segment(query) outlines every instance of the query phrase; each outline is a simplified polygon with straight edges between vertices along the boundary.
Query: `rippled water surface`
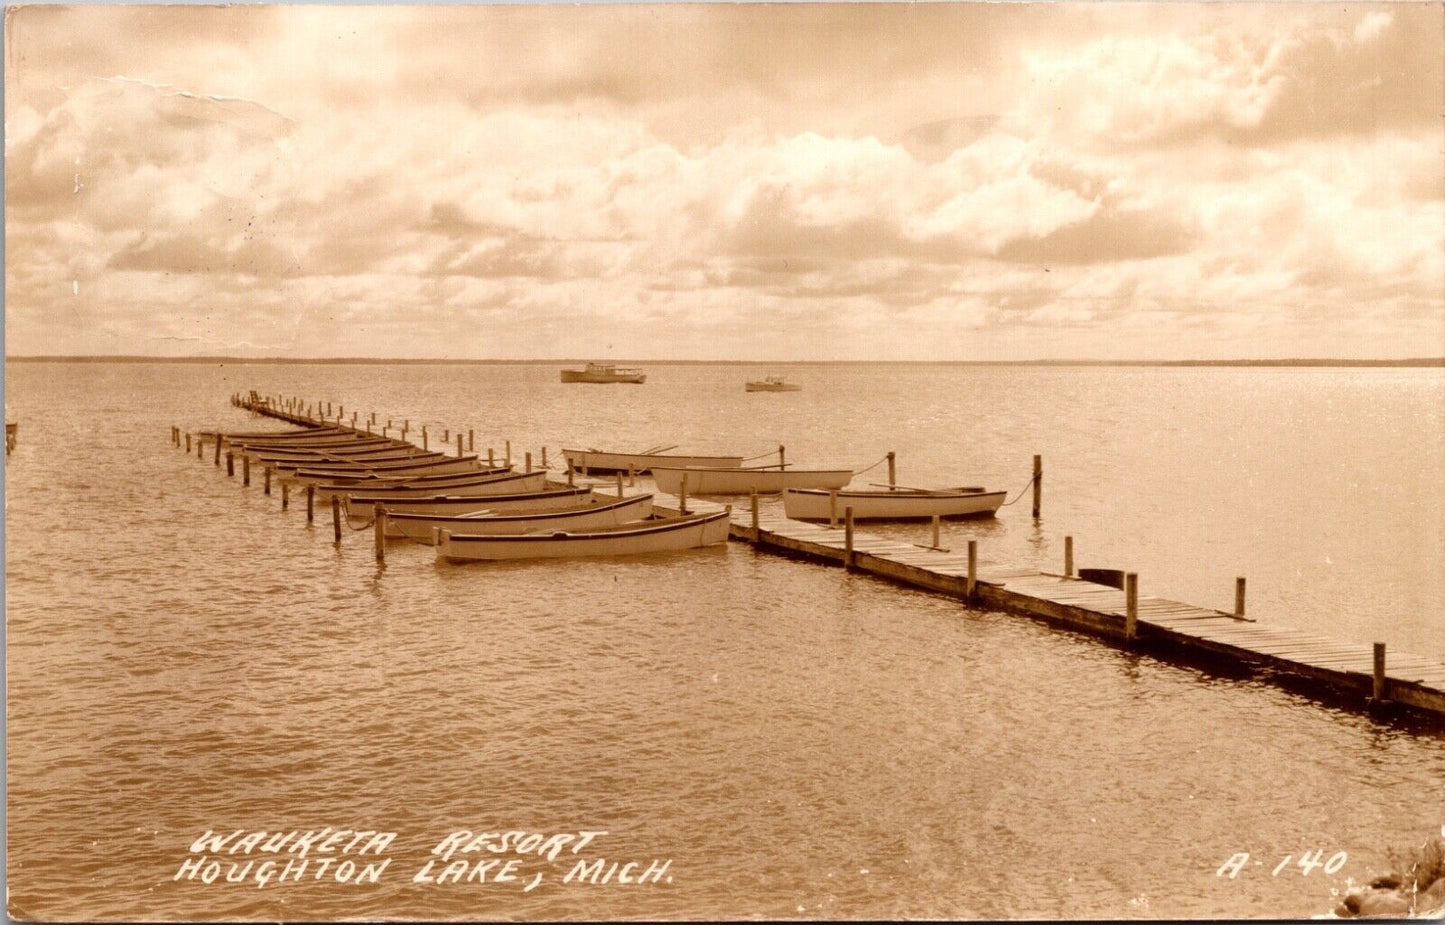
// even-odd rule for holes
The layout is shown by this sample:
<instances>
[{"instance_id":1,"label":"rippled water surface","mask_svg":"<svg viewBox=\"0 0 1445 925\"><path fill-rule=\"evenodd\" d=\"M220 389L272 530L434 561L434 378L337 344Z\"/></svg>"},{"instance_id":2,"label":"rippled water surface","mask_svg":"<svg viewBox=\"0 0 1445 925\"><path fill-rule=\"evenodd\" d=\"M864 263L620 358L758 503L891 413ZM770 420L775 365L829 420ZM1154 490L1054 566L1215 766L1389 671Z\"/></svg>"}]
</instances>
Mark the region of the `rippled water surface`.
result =
<instances>
[{"instance_id":1,"label":"rippled water surface","mask_svg":"<svg viewBox=\"0 0 1445 925\"><path fill-rule=\"evenodd\" d=\"M901 484L980 484L1015 491L1028 481L1032 453L1044 455L1044 517L1035 525L1024 500L990 522L945 525L945 546L977 537L987 557L1057 570L1066 533L1075 536L1078 564L1138 570L1143 592L1229 608L1236 574L1249 576L1249 608L1260 620L1445 657L1445 375L1439 370L1009 368L844 365L795 368L802 393L745 394L741 383L765 368L651 365L645 387L561 386L555 366L15 364L6 368L6 403L21 432L6 469L9 891L12 916L69 919L323 918L1104 917L1308 916L1331 908L1331 895L1445 822L1445 740L1437 723L1388 721L1252 676L1159 661L1018 617L734 545L631 559L442 566L429 548L394 544L379 567L366 532L332 543L329 516L308 527L304 513L169 445L169 429L265 427L226 403L233 390L299 395L430 428L475 429L477 446L556 456L561 445L761 453L782 443L798 465L867 465L896 450ZM399 832L380 884L174 882L192 840L209 829L317 829L330 826ZM450 830L607 831L590 854L613 860L671 860L669 884L564 885L560 858L540 885L412 883L433 845ZM1315 849L1348 857L1334 875L1277 863ZM1233 880L1215 872L1236 851L1252 862ZM926 526L880 529L926 542Z\"/></svg>"}]
</instances>

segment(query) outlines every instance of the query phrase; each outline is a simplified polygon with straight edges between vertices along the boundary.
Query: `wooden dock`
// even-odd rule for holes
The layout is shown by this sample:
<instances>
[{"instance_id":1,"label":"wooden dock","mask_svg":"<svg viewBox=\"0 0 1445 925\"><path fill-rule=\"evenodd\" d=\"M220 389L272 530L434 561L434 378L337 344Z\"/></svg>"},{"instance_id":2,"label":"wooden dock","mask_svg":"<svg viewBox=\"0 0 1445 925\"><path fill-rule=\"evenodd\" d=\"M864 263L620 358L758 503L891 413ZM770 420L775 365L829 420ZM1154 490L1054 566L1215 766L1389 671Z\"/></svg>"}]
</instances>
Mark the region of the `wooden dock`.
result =
<instances>
[{"instance_id":1,"label":"wooden dock","mask_svg":"<svg viewBox=\"0 0 1445 925\"><path fill-rule=\"evenodd\" d=\"M860 532L849 523L835 526L791 520L776 512L762 512L745 497L732 506L730 539L762 549L838 566L1100 636L1118 643L1165 656L1172 653L1267 669L1276 677L1307 679L1365 705L1401 704L1434 715L1445 715L1445 659L1387 651L1381 642L1368 649L1305 631L1261 623L1243 614L1243 587L1238 588L1238 614L1160 598L1138 596L1135 575L1120 589L1068 574L1048 573L978 558L976 544L970 541L966 554ZM324 421L307 410L274 400L262 404L233 395L233 404L301 426L317 426ZM725 506L716 500L655 494L654 510L661 513L718 511ZM614 482L595 479L596 488L606 492ZM179 445L179 429L173 429L173 439ZM345 424L339 417L323 423Z\"/></svg>"}]
</instances>

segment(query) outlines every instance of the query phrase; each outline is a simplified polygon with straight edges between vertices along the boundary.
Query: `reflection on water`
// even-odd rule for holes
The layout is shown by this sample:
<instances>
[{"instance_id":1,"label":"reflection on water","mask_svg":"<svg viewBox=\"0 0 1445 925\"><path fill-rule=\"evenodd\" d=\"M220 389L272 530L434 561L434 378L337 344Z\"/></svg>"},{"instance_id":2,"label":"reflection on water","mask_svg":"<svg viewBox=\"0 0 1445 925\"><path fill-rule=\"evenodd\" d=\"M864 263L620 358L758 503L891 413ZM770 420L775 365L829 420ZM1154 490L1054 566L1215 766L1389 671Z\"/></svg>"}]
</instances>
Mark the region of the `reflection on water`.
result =
<instances>
[{"instance_id":1,"label":"reflection on water","mask_svg":"<svg viewBox=\"0 0 1445 925\"><path fill-rule=\"evenodd\" d=\"M7 369L7 400L27 431L6 468L10 911L49 918L1164 917L1301 916L1330 909L1330 889L1380 869L1386 849L1415 842L1441 822L1445 745L1434 723L1386 725L1252 677L1137 656L1088 638L860 576L732 546L648 557L447 567L427 548L396 543L378 565L366 531L332 544L331 528L168 445L169 426L254 428L225 398L238 388L297 393L435 427L477 427L479 447L650 446L752 454L784 442L798 464L868 463L895 449L902 483L1025 485L1033 452L1045 454L1044 519L1035 526L1024 499L994 521L945 525L944 546L978 538L985 557L1058 568L1065 533L1076 536L1079 565L1137 569L1147 592L1229 607L1236 573L1250 576L1250 610L1264 619L1437 655L1445 650L1442 523L1440 371L800 367L801 393L744 393L744 368L651 366L645 388L561 387L554 367L14 365ZM327 827L395 830L392 870L374 887L308 881L264 888L172 881L191 841L207 830ZM412 884L433 845L451 830L608 831L597 846L615 860L671 859L672 883L637 887L561 884L563 869L531 893L501 884ZM1270 873L1283 857L1317 849L1349 854L1339 874ZM1215 872L1238 851L1259 860L1232 880ZM927 524L875 529L926 542Z\"/></svg>"}]
</instances>

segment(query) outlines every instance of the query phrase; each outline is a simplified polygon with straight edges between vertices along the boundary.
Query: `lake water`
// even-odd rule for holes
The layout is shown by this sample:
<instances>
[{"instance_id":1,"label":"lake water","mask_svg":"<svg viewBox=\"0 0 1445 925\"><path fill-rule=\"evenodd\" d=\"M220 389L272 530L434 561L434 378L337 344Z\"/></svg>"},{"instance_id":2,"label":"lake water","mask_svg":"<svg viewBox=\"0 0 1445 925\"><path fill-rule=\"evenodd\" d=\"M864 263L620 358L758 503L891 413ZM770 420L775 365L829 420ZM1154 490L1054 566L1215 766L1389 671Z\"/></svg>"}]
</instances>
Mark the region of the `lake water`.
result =
<instances>
[{"instance_id":1,"label":"lake water","mask_svg":"<svg viewBox=\"0 0 1445 925\"><path fill-rule=\"evenodd\" d=\"M169 445L169 427L259 429L267 424L227 405L233 391L295 394L431 429L475 429L477 446L559 457L560 446L764 453L781 443L798 466L868 465L896 450L900 484L975 484L1017 492L1044 455L1043 519L1033 522L1026 499L992 521L944 525L944 546L978 538L983 557L1059 570L1065 534L1075 536L1077 564L1137 570L1142 593L1229 609L1236 575L1249 577L1249 611L1263 621L1445 658L1445 370L1401 369L1045 368L841 364L788 369L803 392L745 394L742 381L778 369L650 364L646 386L562 386L556 366L8 364L5 398L20 441L6 468L9 914L52 919L1182 917L1306 916L1331 909L1332 893L1387 866L1386 851L1416 844L1445 821L1445 731L1432 721L1388 722L1257 678L1169 663L1011 615L735 545L644 558L439 566L431 548L394 544L379 567L366 531L333 546L328 516L307 527L303 502L290 508ZM206 831L320 829L396 831L378 884L176 882L192 841ZM588 859L670 863L667 883L563 883L574 857L522 863L541 883L413 883L437 841L455 830L598 831ZM1293 861L1316 849L1337 868L1303 873ZM1251 859L1234 879L1215 874L1238 851ZM926 543L927 525L877 528Z\"/></svg>"}]
</instances>

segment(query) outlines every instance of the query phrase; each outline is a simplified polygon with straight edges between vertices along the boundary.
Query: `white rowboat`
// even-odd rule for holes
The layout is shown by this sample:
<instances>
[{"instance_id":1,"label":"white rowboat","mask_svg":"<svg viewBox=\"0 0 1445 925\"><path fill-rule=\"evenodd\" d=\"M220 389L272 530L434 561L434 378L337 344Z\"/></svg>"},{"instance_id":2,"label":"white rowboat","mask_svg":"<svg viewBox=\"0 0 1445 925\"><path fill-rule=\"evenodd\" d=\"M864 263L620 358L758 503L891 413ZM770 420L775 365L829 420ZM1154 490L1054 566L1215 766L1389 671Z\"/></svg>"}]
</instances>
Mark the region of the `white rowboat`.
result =
<instances>
[{"instance_id":1,"label":"white rowboat","mask_svg":"<svg viewBox=\"0 0 1445 925\"><path fill-rule=\"evenodd\" d=\"M649 472L654 466L671 467L703 467L734 468L742 466L743 456L708 456L670 455L658 453L628 453L570 449L563 448L563 453L568 465L573 471L587 473L603 473L630 472L641 474Z\"/></svg>"},{"instance_id":2,"label":"white rowboat","mask_svg":"<svg viewBox=\"0 0 1445 925\"><path fill-rule=\"evenodd\" d=\"M535 512L581 506L591 503L607 503L617 498L596 495L586 488L567 488L541 491L470 497L441 494L430 497L400 500L362 495L352 495L347 498L347 517L352 526L363 526L372 520L375 504L380 502L388 513L412 513L446 515L470 514L484 511L512 513L529 511Z\"/></svg>"},{"instance_id":3,"label":"white rowboat","mask_svg":"<svg viewBox=\"0 0 1445 925\"><path fill-rule=\"evenodd\" d=\"M567 558L583 556L621 556L689 549L726 542L730 527L730 510L643 521L616 526L566 531L547 531L516 536L494 536L441 532L437 556L450 562L528 558Z\"/></svg>"},{"instance_id":4,"label":"white rowboat","mask_svg":"<svg viewBox=\"0 0 1445 925\"><path fill-rule=\"evenodd\" d=\"M435 497L441 495L452 497L476 497L492 495L538 492L545 488L547 474L541 470L531 473L509 473L451 480L426 481L418 484L379 482L375 480L365 480L352 484L326 483L318 486L317 493L324 502L333 494L348 496L365 496L373 502Z\"/></svg>"},{"instance_id":5,"label":"white rowboat","mask_svg":"<svg viewBox=\"0 0 1445 925\"><path fill-rule=\"evenodd\" d=\"M389 513L387 519L387 535L402 535L427 545L435 545L435 530L444 529L456 534L513 535L543 530L573 530L603 526L611 526L645 519L652 514L652 495L646 494L605 503L570 507L554 511L507 514L488 510L467 515L436 515L401 513Z\"/></svg>"},{"instance_id":6,"label":"white rowboat","mask_svg":"<svg viewBox=\"0 0 1445 925\"><path fill-rule=\"evenodd\" d=\"M959 489L875 491L830 491L787 489L783 493L785 513L789 519L811 521L841 521L847 508L852 508L854 520L926 520L936 516L943 519L993 516L1004 501L1006 492L988 492L981 489Z\"/></svg>"},{"instance_id":7,"label":"white rowboat","mask_svg":"<svg viewBox=\"0 0 1445 925\"><path fill-rule=\"evenodd\" d=\"M687 476L687 491L691 494L746 494L753 490L762 493L776 493L788 488L841 489L851 481L854 474L852 470L791 470L776 468L670 468L656 467L651 471L659 491L675 495L680 493L683 475Z\"/></svg>"}]
</instances>

